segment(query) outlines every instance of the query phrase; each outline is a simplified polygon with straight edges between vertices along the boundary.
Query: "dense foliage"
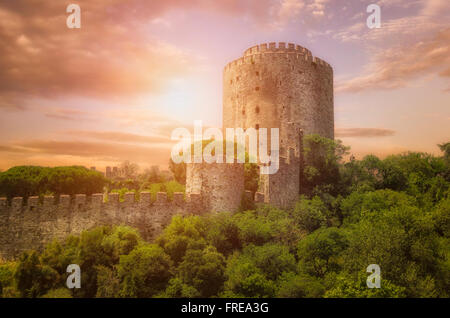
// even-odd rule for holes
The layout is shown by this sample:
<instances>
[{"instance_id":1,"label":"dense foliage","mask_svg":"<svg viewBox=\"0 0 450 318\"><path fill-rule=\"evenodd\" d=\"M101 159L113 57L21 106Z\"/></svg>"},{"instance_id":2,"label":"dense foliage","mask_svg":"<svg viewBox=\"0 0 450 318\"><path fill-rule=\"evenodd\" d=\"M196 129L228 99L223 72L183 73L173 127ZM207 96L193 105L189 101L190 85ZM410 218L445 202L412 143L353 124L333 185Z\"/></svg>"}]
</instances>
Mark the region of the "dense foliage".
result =
<instances>
[{"instance_id":1,"label":"dense foliage","mask_svg":"<svg viewBox=\"0 0 450 318\"><path fill-rule=\"evenodd\" d=\"M22 166L16 166L4 172L0 173L0 196L5 196L9 198L20 196L24 197L51 194L57 195L62 194L67 194L71 195L80 193L84 194L101 193L106 182L106 180L101 173L80 166L58 167Z\"/></svg>"},{"instance_id":2,"label":"dense foliage","mask_svg":"<svg viewBox=\"0 0 450 318\"><path fill-rule=\"evenodd\" d=\"M28 252L16 261L0 264L0 291L4 297L218 297L450 297L450 164L448 147L442 146L443 156L437 157L421 153L410 153L390 156L382 160L374 156L342 163L341 158L346 151L343 146L314 136L305 141L313 143L312 148L326 155L321 157L306 156L305 178L308 178L306 190L292 210L282 210L267 206L261 206L245 211L198 216L175 216L159 237L153 242L144 242L136 230L121 226L96 228L48 245L42 253ZM82 288L69 291L64 289L66 265L74 263L80 264L82 272ZM366 269L369 264L378 264L381 269L381 289L370 289L365 285L368 274Z\"/></svg>"}]
</instances>

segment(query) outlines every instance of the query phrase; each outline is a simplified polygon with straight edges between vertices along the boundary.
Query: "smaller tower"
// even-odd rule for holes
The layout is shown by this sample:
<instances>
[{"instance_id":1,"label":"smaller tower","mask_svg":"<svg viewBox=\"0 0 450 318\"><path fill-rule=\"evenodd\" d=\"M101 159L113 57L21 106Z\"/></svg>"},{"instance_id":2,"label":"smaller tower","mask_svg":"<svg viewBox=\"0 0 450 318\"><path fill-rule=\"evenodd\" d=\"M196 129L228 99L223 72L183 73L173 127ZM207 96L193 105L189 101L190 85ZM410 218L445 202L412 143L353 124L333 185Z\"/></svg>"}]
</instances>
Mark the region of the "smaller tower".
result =
<instances>
[{"instance_id":1,"label":"smaller tower","mask_svg":"<svg viewBox=\"0 0 450 318\"><path fill-rule=\"evenodd\" d=\"M244 164L240 163L225 163L225 159L223 163L188 163L186 166L186 194L200 194L204 211L209 212L226 212L224 211L234 212L238 210L241 204L242 197L244 193Z\"/></svg>"},{"instance_id":2,"label":"smaller tower","mask_svg":"<svg viewBox=\"0 0 450 318\"><path fill-rule=\"evenodd\" d=\"M296 201L298 200L299 194L300 158L296 154L294 148L289 148L286 154L279 157L279 170L274 174L260 174L260 191L264 193L265 203L284 209L291 208L294 206Z\"/></svg>"}]
</instances>

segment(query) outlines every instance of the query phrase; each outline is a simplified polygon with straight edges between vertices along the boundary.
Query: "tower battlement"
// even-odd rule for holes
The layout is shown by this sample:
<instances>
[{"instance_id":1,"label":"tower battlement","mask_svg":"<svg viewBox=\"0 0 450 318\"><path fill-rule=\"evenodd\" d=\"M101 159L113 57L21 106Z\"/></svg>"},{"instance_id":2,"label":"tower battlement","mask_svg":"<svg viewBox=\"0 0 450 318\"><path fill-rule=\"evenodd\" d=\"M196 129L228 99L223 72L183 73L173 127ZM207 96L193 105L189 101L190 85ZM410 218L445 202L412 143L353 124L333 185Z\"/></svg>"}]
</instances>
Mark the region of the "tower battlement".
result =
<instances>
[{"instance_id":1,"label":"tower battlement","mask_svg":"<svg viewBox=\"0 0 450 318\"><path fill-rule=\"evenodd\" d=\"M140 192L138 201L134 193L126 193L122 202L117 193L87 195L83 194L38 197L34 196L26 198L16 197L8 201L6 198L0 198L0 259L11 259L18 256L21 252L32 249L40 250L54 239L63 239L69 235L79 234L84 230L103 225L127 225L137 228L143 237L148 240L158 235L169 222L174 215L202 214L212 210L208 200L210 195L204 201L202 193L173 193L173 199L169 200L166 192L158 192L153 199L150 192ZM230 211L227 205L216 205L222 201L218 200L215 204L216 211ZM264 201L264 194L258 194L255 199L255 203L260 203ZM248 197L252 193L246 193Z\"/></svg>"},{"instance_id":2,"label":"tower battlement","mask_svg":"<svg viewBox=\"0 0 450 318\"><path fill-rule=\"evenodd\" d=\"M277 43L273 42L273 43L257 45L250 48L245 51L243 56L228 63L224 68L225 72L228 69L245 64L251 64L266 63L271 60L282 59L306 63L317 64L315 65L321 66L328 70L332 70L331 65L325 61L312 55L311 51L303 47L289 43L287 47L284 42Z\"/></svg>"},{"instance_id":3,"label":"tower battlement","mask_svg":"<svg viewBox=\"0 0 450 318\"><path fill-rule=\"evenodd\" d=\"M311 56L311 52L308 49L301 46L293 43L278 42L269 42L271 43L266 43L253 46L248 49L244 51L244 56L249 56L249 55L265 53L271 52L284 53L297 53Z\"/></svg>"}]
</instances>

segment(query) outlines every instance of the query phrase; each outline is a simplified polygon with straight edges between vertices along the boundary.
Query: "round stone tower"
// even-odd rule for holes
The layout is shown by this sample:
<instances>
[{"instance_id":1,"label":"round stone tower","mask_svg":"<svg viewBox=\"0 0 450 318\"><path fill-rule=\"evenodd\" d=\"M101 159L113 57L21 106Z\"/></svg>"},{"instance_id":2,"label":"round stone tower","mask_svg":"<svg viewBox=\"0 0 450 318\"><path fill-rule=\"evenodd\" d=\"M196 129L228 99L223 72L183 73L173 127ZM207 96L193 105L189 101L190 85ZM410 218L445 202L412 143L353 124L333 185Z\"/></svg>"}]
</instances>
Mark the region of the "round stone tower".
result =
<instances>
[{"instance_id":1,"label":"round stone tower","mask_svg":"<svg viewBox=\"0 0 450 318\"><path fill-rule=\"evenodd\" d=\"M299 152L298 138L291 138L296 136L298 130L302 129L304 135L315 133L328 138L334 139L333 82L333 71L330 65L322 60L312 56L310 51L298 45L281 43L260 44L245 51L244 56L232 62L225 66L223 77L223 128L280 128L280 150L287 152L288 148L294 148Z\"/></svg>"}]
</instances>

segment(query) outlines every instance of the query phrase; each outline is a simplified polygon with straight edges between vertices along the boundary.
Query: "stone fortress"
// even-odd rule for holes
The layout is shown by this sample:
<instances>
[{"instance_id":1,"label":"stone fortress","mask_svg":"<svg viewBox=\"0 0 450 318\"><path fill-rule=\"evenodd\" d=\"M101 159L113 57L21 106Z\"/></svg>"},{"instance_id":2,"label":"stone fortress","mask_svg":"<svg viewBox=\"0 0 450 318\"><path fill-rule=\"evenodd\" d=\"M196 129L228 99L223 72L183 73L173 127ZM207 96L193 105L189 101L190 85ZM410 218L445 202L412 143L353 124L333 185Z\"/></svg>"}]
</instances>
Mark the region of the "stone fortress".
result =
<instances>
[{"instance_id":1,"label":"stone fortress","mask_svg":"<svg viewBox=\"0 0 450 318\"><path fill-rule=\"evenodd\" d=\"M223 74L223 128L279 128L280 142L280 166L278 172L272 175L261 175L259 192L244 191L244 165L237 163L187 163L186 178L186 194L176 192L172 200L168 200L166 193L158 193L155 201L151 201L151 193L140 193L140 200L136 202L134 193L126 193L124 202L119 202L119 194L108 194L106 201L103 194L67 196L46 196L41 203L38 197L30 197L26 200L20 197L14 198L10 202L5 198L0 198L0 259L12 259L25 250L42 248L45 244L99 225L129 225L137 228L145 239L152 239L169 223L172 216L238 210L244 196L257 204L266 203L282 208L290 208L299 197L302 157L302 135L316 133L328 138L334 138L333 70L327 62L313 56L309 50L297 45L280 42L254 46L244 52L244 56L226 65Z\"/></svg>"}]
</instances>

